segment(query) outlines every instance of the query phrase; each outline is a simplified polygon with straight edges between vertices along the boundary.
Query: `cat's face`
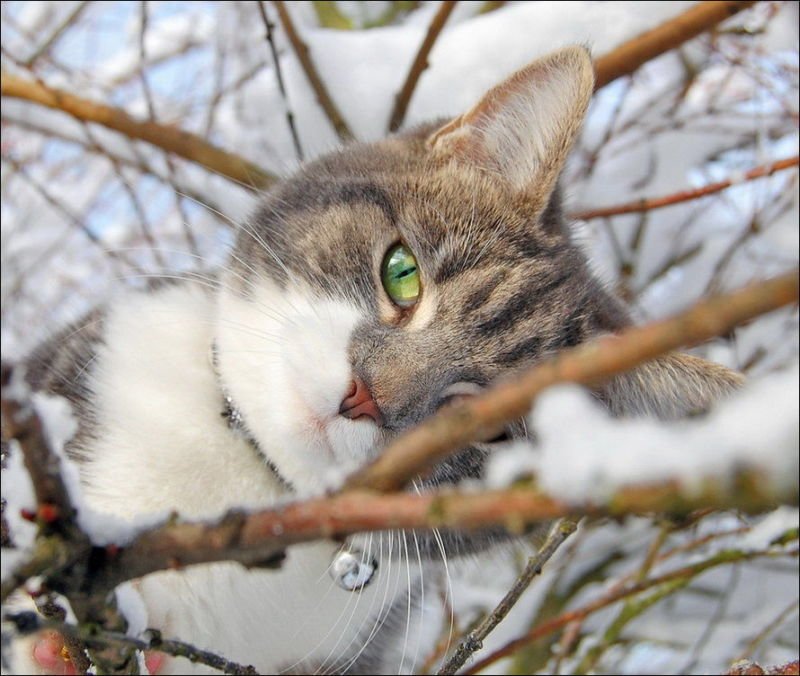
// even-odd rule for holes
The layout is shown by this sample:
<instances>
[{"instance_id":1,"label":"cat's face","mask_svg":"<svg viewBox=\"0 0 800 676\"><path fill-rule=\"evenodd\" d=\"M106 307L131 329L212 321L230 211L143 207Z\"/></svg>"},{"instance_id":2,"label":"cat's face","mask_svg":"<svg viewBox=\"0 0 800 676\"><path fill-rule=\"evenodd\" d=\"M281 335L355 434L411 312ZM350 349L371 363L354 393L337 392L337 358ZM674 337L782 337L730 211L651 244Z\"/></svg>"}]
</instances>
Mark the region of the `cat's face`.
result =
<instances>
[{"instance_id":1,"label":"cat's face","mask_svg":"<svg viewBox=\"0 0 800 676\"><path fill-rule=\"evenodd\" d=\"M253 218L243 225L219 294L216 340L220 376L254 438L278 471L301 495L328 488L381 452L388 440L434 413L454 397L467 396L553 352L628 324L627 315L591 274L562 221L556 183L586 111L593 87L592 64L585 50L573 46L536 61L487 93L473 109L445 125L430 125L374 144L357 144L312 163L266 196ZM733 373L695 358L675 354L616 377L596 392L615 414L653 414L669 418L702 409L739 382ZM423 483L456 482L481 475L487 447L480 444L439 465ZM511 426L510 435L523 433L522 425Z\"/></svg>"},{"instance_id":2,"label":"cat's face","mask_svg":"<svg viewBox=\"0 0 800 676\"><path fill-rule=\"evenodd\" d=\"M443 127L436 125L370 145L356 145L313 163L265 197L261 208L242 229L220 297L217 338L221 375L251 432L281 474L302 492L320 490L375 456L390 437L420 422L456 396L472 395L488 384L548 353L603 329L607 313L597 311L596 286L561 225L555 182L584 114L592 89L591 64L585 50L571 47L530 66L490 92L471 112ZM437 479L449 481L481 474L482 451L474 449L440 468Z\"/></svg>"}]
</instances>

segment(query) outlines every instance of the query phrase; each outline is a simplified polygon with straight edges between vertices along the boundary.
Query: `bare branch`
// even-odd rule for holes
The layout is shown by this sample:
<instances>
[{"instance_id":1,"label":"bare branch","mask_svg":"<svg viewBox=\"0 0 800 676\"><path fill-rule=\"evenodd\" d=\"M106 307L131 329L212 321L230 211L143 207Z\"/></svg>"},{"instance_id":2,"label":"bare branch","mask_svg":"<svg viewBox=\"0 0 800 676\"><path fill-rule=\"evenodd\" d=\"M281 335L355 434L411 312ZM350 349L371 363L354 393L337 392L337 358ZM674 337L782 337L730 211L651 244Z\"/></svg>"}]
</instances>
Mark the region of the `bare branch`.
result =
<instances>
[{"instance_id":1,"label":"bare branch","mask_svg":"<svg viewBox=\"0 0 800 676\"><path fill-rule=\"evenodd\" d=\"M618 78L631 73L650 60L713 28L723 21L756 3L752 1L705 1L692 7L680 15L626 42L595 61L595 89L601 88Z\"/></svg>"},{"instance_id":2,"label":"bare branch","mask_svg":"<svg viewBox=\"0 0 800 676\"><path fill-rule=\"evenodd\" d=\"M547 387L563 382L592 384L677 348L691 346L727 332L735 326L767 312L798 301L798 271L794 270L771 280L756 283L736 292L701 301L687 311L669 319L638 327L632 327L615 336L607 336L561 352L512 380L495 386L484 394L453 404L394 441L373 463L351 477L348 487L390 490L402 486L411 478L473 441L490 439L499 433L505 423L525 415L537 395Z\"/></svg>"},{"instance_id":3,"label":"bare branch","mask_svg":"<svg viewBox=\"0 0 800 676\"><path fill-rule=\"evenodd\" d=\"M144 273L142 269L128 258L121 252L106 248L101 239L79 218L64 205L53 197L44 185L36 179L18 162L10 157L6 156L2 159L13 167L17 174L27 182L50 206L61 214L70 223L87 237L89 241L116 264L124 264L134 272L139 274Z\"/></svg>"},{"instance_id":4,"label":"bare branch","mask_svg":"<svg viewBox=\"0 0 800 676\"><path fill-rule=\"evenodd\" d=\"M671 584L681 587L705 571L718 566L765 557L798 556L798 549L788 550L779 548L762 550L724 550L701 562L683 567L658 576L616 588L609 593L577 609L562 614L537 626L522 636L509 642L488 656L473 664L464 674L477 674L499 660L513 653L520 648L554 632L577 620L585 618L597 611L619 601L653 588Z\"/></svg>"},{"instance_id":5,"label":"bare branch","mask_svg":"<svg viewBox=\"0 0 800 676\"><path fill-rule=\"evenodd\" d=\"M338 136L343 142L353 138L353 134L333 101L319 75L310 56L309 49L300 37L284 4L281 0L273 0L273 4L276 8L281 24L307 78L317 97L318 102L327 116Z\"/></svg>"},{"instance_id":6,"label":"bare branch","mask_svg":"<svg viewBox=\"0 0 800 676\"><path fill-rule=\"evenodd\" d=\"M243 675L258 674L254 667L241 665L209 651L203 650L182 641L163 639L159 633L153 630L147 630L150 635L149 640L143 640L120 633L101 629L91 626L70 624L62 621L42 621L35 614L27 612L6 615L4 619L14 623L21 636L44 630L55 630L65 637L74 639L98 648L117 647L141 651L156 650L172 656L184 657L195 663L204 664L226 674Z\"/></svg>"},{"instance_id":7,"label":"bare branch","mask_svg":"<svg viewBox=\"0 0 800 676\"><path fill-rule=\"evenodd\" d=\"M36 517L46 526L68 526L72 523L75 512L61 474L61 464L59 458L51 450L40 421L28 402L20 401L15 395L14 378L19 377L8 364L2 364L2 398L0 402L2 413L2 428L4 440L16 439L22 451L24 463L30 475L38 507Z\"/></svg>"},{"instance_id":8,"label":"bare branch","mask_svg":"<svg viewBox=\"0 0 800 676\"><path fill-rule=\"evenodd\" d=\"M597 218L604 218L617 215L649 211L696 199L719 192L727 188L745 181L749 181L764 177L789 168L796 167L800 164L800 156L794 156L763 165L750 170L740 177L710 184L699 188L687 190L658 198L642 198L636 201L620 205L579 212L571 215L572 219L587 220Z\"/></svg>"},{"instance_id":9,"label":"bare branch","mask_svg":"<svg viewBox=\"0 0 800 676\"><path fill-rule=\"evenodd\" d=\"M511 588L493 611L486 616L477 627L470 632L461 642L454 653L443 667L439 670L438 674L445 675L455 674L473 653L482 647L483 641L494 628L503 620L519 599L522 594L530 585L534 578L540 574L543 567L561 545L577 529L577 521L565 518L553 524L546 539L535 556L531 557Z\"/></svg>"},{"instance_id":10,"label":"bare branch","mask_svg":"<svg viewBox=\"0 0 800 676\"><path fill-rule=\"evenodd\" d=\"M77 3L74 7L35 50L25 61L24 64L27 68L31 68L40 57L48 52L63 34L66 31L77 21L90 4L87 0Z\"/></svg>"},{"instance_id":11,"label":"bare branch","mask_svg":"<svg viewBox=\"0 0 800 676\"><path fill-rule=\"evenodd\" d=\"M204 167L208 170L226 177L248 187L264 188L276 181L275 177L265 170L237 155L212 145L197 135L170 126L162 125L152 121L138 121L121 109L92 101L3 71L0 95L29 101L67 113L80 120L100 124L121 133L129 138L142 140Z\"/></svg>"},{"instance_id":12,"label":"bare branch","mask_svg":"<svg viewBox=\"0 0 800 676\"><path fill-rule=\"evenodd\" d=\"M418 51L403 85L395 98L395 103L391 114L388 129L393 132L399 129L404 119L409 103L421 74L428 66L428 57L438 36L456 5L456 0L444 0L441 4L430 25L423 41Z\"/></svg>"},{"instance_id":13,"label":"bare branch","mask_svg":"<svg viewBox=\"0 0 800 676\"><path fill-rule=\"evenodd\" d=\"M500 525L515 533L527 525L580 514L618 516L658 512L683 517L700 508L739 509L745 512L763 512L781 504L798 504L797 486L774 485L757 468L746 468L729 481L710 476L697 481L701 489L686 488L677 480L621 488L603 504L590 501L564 502L528 485L478 493L442 492L434 494L380 493L353 489L330 497L317 498L248 514L233 511L215 523L168 523L139 535L129 546L92 549L92 576L82 580L81 590L92 598L100 598L122 582L162 570L178 569L191 565L234 560L248 567L272 567L280 565L285 547L303 542L381 530L434 528L475 529ZM29 575L40 574L48 581L58 581L58 588L68 595L72 569L86 562L67 559L51 542L34 548L38 569L23 566ZM20 583L3 583L3 599Z\"/></svg>"},{"instance_id":14,"label":"bare branch","mask_svg":"<svg viewBox=\"0 0 800 676\"><path fill-rule=\"evenodd\" d=\"M276 78L280 93L285 105L287 122L292 138L297 158L301 161L303 160L303 153L295 125L294 120L294 116L289 105L288 96L285 88L279 56L277 50L273 33L274 26L269 20L263 0L259 0L257 4L261 18L265 28L265 36L268 43L274 66Z\"/></svg>"}]
</instances>

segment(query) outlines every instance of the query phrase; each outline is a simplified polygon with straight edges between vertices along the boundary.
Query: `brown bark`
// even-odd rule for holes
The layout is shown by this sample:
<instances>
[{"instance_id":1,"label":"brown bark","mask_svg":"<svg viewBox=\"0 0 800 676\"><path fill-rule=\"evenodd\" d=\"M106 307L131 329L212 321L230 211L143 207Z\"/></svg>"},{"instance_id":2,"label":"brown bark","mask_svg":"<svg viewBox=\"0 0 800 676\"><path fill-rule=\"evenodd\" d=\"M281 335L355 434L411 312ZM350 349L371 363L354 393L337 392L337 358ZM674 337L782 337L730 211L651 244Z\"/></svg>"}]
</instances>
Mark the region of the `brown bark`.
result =
<instances>
[{"instance_id":1,"label":"brown bark","mask_svg":"<svg viewBox=\"0 0 800 676\"><path fill-rule=\"evenodd\" d=\"M456 5L456 0L444 0L441 4L430 25L423 41L417 53L404 83L396 97L389 123L389 131L393 132L399 129L405 117L406 112L417 83L424 70L429 66L428 57L438 36Z\"/></svg>"},{"instance_id":2,"label":"brown bark","mask_svg":"<svg viewBox=\"0 0 800 676\"><path fill-rule=\"evenodd\" d=\"M134 118L121 109L86 99L3 71L0 89L0 95L28 101L67 113L79 120L99 124L114 130L130 138L145 141L173 154L198 164L211 171L248 187L265 188L276 180L274 176L256 165L232 153L212 145L200 137L172 126L163 125L152 121L141 121Z\"/></svg>"},{"instance_id":3,"label":"brown bark","mask_svg":"<svg viewBox=\"0 0 800 676\"><path fill-rule=\"evenodd\" d=\"M629 203L579 212L571 215L572 218L583 220L608 217L618 215L648 211L696 199L719 192L733 185L771 175L779 171L798 166L800 162L800 156L795 156L754 168L747 172L739 179L730 179L718 182L694 189L683 191L659 198L643 198Z\"/></svg>"},{"instance_id":4,"label":"brown bark","mask_svg":"<svg viewBox=\"0 0 800 676\"><path fill-rule=\"evenodd\" d=\"M317 71L311 59L309 49L300 37L283 2L279 0L273 0L273 4L277 10L281 24L307 78L317 97L319 103L332 125L341 141L346 141L352 139L353 135L346 122L333 101Z\"/></svg>"},{"instance_id":5,"label":"brown bark","mask_svg":"<svg viewBox=\"0 0 800 676\"><path fill-rule=\"evenodd\" d=\"M626 42L595 61L595 88L599 89L621 76L628 75L650 60L713 28L726 19L755 4L755 1L705 1L697 4L678 16Z\"/></svg>"}]
</instances>

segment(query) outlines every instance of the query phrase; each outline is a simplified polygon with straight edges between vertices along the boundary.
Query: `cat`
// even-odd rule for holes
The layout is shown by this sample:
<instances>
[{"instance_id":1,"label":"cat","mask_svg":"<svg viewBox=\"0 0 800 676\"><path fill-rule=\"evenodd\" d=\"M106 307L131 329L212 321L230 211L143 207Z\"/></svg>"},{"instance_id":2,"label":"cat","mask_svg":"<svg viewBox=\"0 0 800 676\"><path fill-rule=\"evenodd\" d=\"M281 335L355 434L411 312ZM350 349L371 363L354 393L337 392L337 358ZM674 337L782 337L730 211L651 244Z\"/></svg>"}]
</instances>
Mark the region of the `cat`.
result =
<instances>
[{"instance_id":1,"label":"cat","mask_svg":"<svg viewBox=\"0 0 800 676\"><path fill-rule=\"evenodd\" d=\"M450 121L427 124L374 143L356 143L311 162L263 196L255 215L243 224L226 269L211 277L192 276L119 298L38 350L30 361L29 380L38 388L69 398L81 422L67 449L79 466L87 500L97 509L123 517L172 510L189 519L210 518L232 507L256 508L320 493L374 457L394 436L416 425L455 398L469 396L555 352L631 324L627 310L594 277L562 214L559 178L589 105L594 83L591 58L585 48L571 45L531 63L486 93L470 111ZM267 673L399 673L418 669L442 622L435 584L447 557L487 548L500 533L491 530L470 534L446 532L378 533L349 540L353 556L370 569L369 584L355 591L341 589L328 572L342 544L325 541L294 547L279 571L246 571L232 562L157 574L134 583L147 608L149 626ZM615 378L593 392L616 415L650 415L672 418L703 410L740 383L737 373L688 355L669 355ZM492 442L467 448L415 483L416 491L481 477ZM158 673L215 673L181 658L166 658ZM527 433L518 422L495 442Z\"/></svg>"}]
</instances>

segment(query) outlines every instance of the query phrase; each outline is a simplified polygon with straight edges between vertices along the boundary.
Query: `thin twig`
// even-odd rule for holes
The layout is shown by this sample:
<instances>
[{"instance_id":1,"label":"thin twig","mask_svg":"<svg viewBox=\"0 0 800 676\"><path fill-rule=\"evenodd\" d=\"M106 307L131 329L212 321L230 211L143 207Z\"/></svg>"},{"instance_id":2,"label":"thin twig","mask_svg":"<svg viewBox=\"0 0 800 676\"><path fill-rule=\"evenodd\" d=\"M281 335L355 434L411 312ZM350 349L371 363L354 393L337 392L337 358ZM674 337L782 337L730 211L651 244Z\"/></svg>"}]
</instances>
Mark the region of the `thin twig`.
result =
<instances>
[{"instance_id":1,"label":"thin twig","mask_svg":"<svg viewBox=\"0 0 800 676\"><path fill-rule=\"evenodd\" d=\"M200 193L188 186L181 185L175 186L169 182L167 177L144 159L136 150L135 146L131 147L135 158L116 153L102 144L95 135L90 133L88 124L83 125L83 138L70 135L57 128L40 127L24 119L3 115L1 119L5 122L42 136L54 138L79 146L86 151L100 156L107 159L112 165L124 166L132 168L143 174L152 176L161 182L171 186L183 195L187 195L195 202L205 207L211 212L221 213L223 207L211 200L208 193ZM220 219L221 224L227 226L232 225L227 221Z\"/></svg>"},{"instance_id":2,"label":"thin twig","mask_svg":"<svg viewBox=\"0 0 800 676\"><path fill-rule=\"evenodd\" d=\"M284 4L281 0L273 0L273 4L277 10L281 24L288 39L309 82L316 95L318 101L340 139L346 141L353 138L353 134L332 99L320 77L311 59L309 49L300 37Z\"/></svg>"},{"instance_id":3,"label":"thin twig","mask_svg":"<svg viewBox=\"0 0 800 676\"><path fill-rule=\"evenodd\" d=\"M621 600L655 587L694 578L706 571L717 566L765 557L798 556L797 548L790 550L779 549L755 550L724 550L703 561L674 570L667 573L619 588L577 609L566 612L534 628L525 634L511 641L481 660L473 664L464 674L477 674L499 660L513 653L521 647L550 634L577 620L585 618L597 611Z\"/></svg>"},{"instance_id":4,"label":"thin twig","mask_svg":"<svg viewBox=\"0 0 800 676\"><path fill-rule=\"evenodd\" d=\"M55 199L41 182L35 179L18 161L6 155L3 160L13 167L16 173L28 183L51 207L62 215L70 223L87 237L89 241L116 264L124 264L133 272L139 274L143 273L142 268L118 251L106 248L102 241L79 217L74 214L63 204Z\"/></svg>"},{"instance_id":5,"label":"thin twig","mask_svg":"<svg viewBox=\"0 0 800 676\"><path fill-rule=\"evenodd\" d=\"M21 636L44 630L54 630L66 638L73 638L83 642L90 646L101 647L123 646L129 649L144 651L155 650L173 656L186 658L192 662L206 665L226 674L245 675L260 673L252 666L245 666L222 657L212 652L200 649L186 642L161 638L160 633L153 630L148 630L151 636L148 640L139 639L119 633L96 628L91 626L77 625L55 620L42 620L31 611L5 615L4 619L14 624Z\"/></svg>"},{"instance_id":6,"label":"thin twig","mask_svg":"<svg viewBox=\"0 0 800 676\"><path fill-rule=\"evenodd\" d=\"M199 250L195 236L191 230L189 216L184 207L183 199L177 187L176 170L173 160L169 152L163 151L168 180L173 189L173 197L176 210L180 220L183 234L190 254L199 257ZM145 41L149 20L147 0L141 0L140 7L139 54L139 75L151 123L157 123L157 118L154 99L145 71L146 55L146 46Z\"/></svg>"},{"instance_id":7,"label":"thin twig","mask_svg":"<svg viewBox=\"0 0 800 676\"><path fill-rule=\"evenodd\" d=\"M221 175L247 187L265 188L276 180L272 174L239 156L212 145L200 137L175 127L159 124L152 121L140 121L130 116L122 109L95 102L43 84L31 81L10 73L2 72L0 83L0 95L8 97L22 99L65 112L80 120L100 124L121 133L129 138L142 140L204 167L211 172Z\"/></svg>"},{"instance_id":8,"label":"thin twig","mask_svg":"<svg viewBox=\"0 0 800 676\"><path fill-rule=\"evenodd\" d=\"M696 199L716 193L745 181L749 181L764 177L789 168L796 167L800 164L800 156L783 159L751 169L740 177L714 183L698 188L683 191L657 198L644 198L628 203L575 213L571 217L580 220L588 220L625 214L649 211Z\"/></svg>"},{"instance_id":9,"label":"thin twig","mask_svg":"<svg viewBox=\"0 0 800 676\"><path fill-rule=\"evenodd\" d=\"M711 29L723 21L756 3L752 1L707 1L697 4L678 16L626 42L595 61L595 88L598 89L620 77L631 73L648 61Z\"/></svg>"},{"instance_id":10,"label":"thin twig","mask_svg":"<svg viewBox=\"0 0 800 676\"><path fill-rule=\"evenodd\" d=\"M518 577L511 588L497 606L461 642L446 664L437 673L443 675L455 674L473 653L482 648L483 642L488 635L507 615L536 576L541 573L544 565L561 545L577 529L577 521L565 517L553 525L545 541L537 553L529 559L523 571Z\"/></svg>"},{"instance_id":11,"label":"thin twig","mask_svg":"<svg viewBox=\"0 0 800 676\"><path fill-rule=\"evenodd\" d=\"M396 96L388 127L389 131L393 132L399 129L404 119L411 98L421 75L428 66L428 58L437 38L457 3L453 0L443 0L433 18L423 41L416 55L403 85Z\"/></svg>"},{"instance_id":12,"label":"thin twig","mask_svg":"<svg viewBox=\"0 0 800 676\"><path fill-rule=\"evenodd\" d=\"M273 30L274 26L270 21L265 8L263 0L256 3L265 29L265 36L269 47L273 62L277 82L285 108L287 122L293 142L297 159L301 161L304 159L303 153L295 125L294 115L289 104L288 96L284 84L280 60L274 38Z\"/></svg>"},{"instance_id":13,"label":"thin twig","mask_svg":"<svg viewBox=\"0 0 800 676\"><path fill-rule=\"evenodd\" d=\"M798 301L798 273L796 269L772 280L756 283L735 292L700 301L689 310L669 319L627 329L615 336L606 336L563 351L532 368L515 379L495 386L482 395L455 403L392 442L374 462L353 475L348 481L348 486L384 490L398 488L433 465L473 441L491 439L503 430L503 425L526 414L536 396L547 387L564 382L593 384L678 348L692 346L727 332L735 326L767 312Z\"/></svg>"},{"instance_id":14,"label":"thin twig","mask_svg":"<svg viewBox=\"0 0 800 676\"><path fill-rule=\"evenodd\" d=\"M27 68L31 68L40 57L48 52L55 43L63 34L67 30L77 21L82 13L86 10L90 3L85 0L76 4L71 10L49 35L23 63Z\"/></svg>"}]
</instances>

